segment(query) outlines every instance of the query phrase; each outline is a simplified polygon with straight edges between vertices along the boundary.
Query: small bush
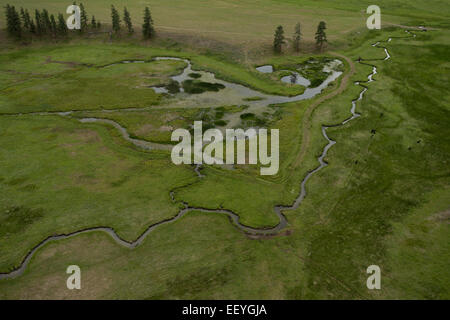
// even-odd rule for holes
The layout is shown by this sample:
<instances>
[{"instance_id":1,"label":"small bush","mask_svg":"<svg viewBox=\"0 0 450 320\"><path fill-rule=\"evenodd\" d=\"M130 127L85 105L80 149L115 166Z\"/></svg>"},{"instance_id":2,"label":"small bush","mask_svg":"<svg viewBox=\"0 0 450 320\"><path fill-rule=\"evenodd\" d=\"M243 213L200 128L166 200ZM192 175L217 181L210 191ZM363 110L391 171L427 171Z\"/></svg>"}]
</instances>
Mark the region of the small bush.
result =
<instances>
[{"instance_id":1,"label":"small bush","mask_svg":"<svg viewBox=\"0 0 450 320\"><path fill-rule=\"evenodd\" d=\"M201 74L197 73L191 73L190 72L189 77L196 79L200 78L201 76Z\"/></svg>"},{"instance_id":2,"label":"small bush","mask_svg":"<svg viewBox=\"0 0 450 320\"><path fill-rule=\"evenodd\" d=\"M212 91L216 92L226 87L224 85L217 83L210 83L204 82L197 80L184 80L182 84L183 88L185 92L193 94L197 94L202 93L208 91Z\"/></svg>"},{"instance_id":3,"label":"small bush","mask_svg":"<svg viewBox=\"0 0 450 320\"><path fill-rule=\"evenodd\" d=\"M262 97L256 96L254 97L245 98L242 100L247 101L259 101L265 99Z\"/></svg>"},{"instance_id":4,"label":"small bush","mask_svg":"<svg viewBox=\"0 0 450 320\"><path fill-rule=\"evenodd\" d=\"M227 121L223 120L217 120L213 123L217 126L225 126L227 123Z\"/></svg>"},{"instance_id":5,"label":"small bush","mask_svg":"<svg viewBox=\"0 0 450 320\"><path fill-rule=\"evenodd\" d=\"M171 80L171 81L166 87L169 93L174 94L179 92L180 91L180 87L179 83L173 80Z\"/></svg>"},{"instance_id":6,"label":"small bush","mask_svg":"<svg viewBox=\"0 0 450 320\"><path fill-rule=\"evenodd\" d=\"M255 114L251 113L244 113L240 115L240 117L243 121L244 120L256 119L256 118Z\"/></svg>"}]
</instances>

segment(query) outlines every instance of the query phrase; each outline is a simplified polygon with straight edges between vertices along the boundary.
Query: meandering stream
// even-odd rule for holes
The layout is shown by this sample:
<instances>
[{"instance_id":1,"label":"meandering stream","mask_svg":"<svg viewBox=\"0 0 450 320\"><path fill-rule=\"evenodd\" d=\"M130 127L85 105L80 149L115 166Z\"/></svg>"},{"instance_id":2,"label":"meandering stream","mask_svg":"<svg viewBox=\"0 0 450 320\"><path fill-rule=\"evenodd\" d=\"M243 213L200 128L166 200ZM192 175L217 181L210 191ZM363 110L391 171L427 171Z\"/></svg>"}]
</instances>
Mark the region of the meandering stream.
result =
<instances>
[{"instance_id":1,"label":"meandering stream","mask_svg":"<svg viewBox=\"0 0 450 320\"><path fill-rule=\"evenodd\" d=\"M342 126L360 116L356 111L356 103L362 99L369 88L364 84L374 81L373 77L377 72L377 66L371 65L373 68L366 81L355 82L355 85L361 86L362 90L357 98L351 102L351 116L342 122L335 125L323 125L321 130L323 135L328 142L318 159L319 164L316 168L309 172L301 182L301 188L300 193L291 206L275 206L274 210L279 219L279 224L271 228L254 228L244 225L239 222L239 216L230 210L224 209L210 209L198 207L191 207L188 203L183 203L184 207L174 217L161 221L150 226L134 241L130 242L121 238L113 228L102 226L85 229L73 232L73 233L50 236L38 244L32 249L28 253L18 268L8 273L0 273L0 279L5 279L14 278L23 274L33 255L42 247L50 242L66 239L85 233L100 231L107 233L120 245L132 249L140 245L150 233L162 225L174 222L176 221L191 211L199 211L207 213L222 214L227 215L232 223L243 232L252 235L261 236L276 235L289 224L282 212L288 210L294 210L298 208L306 196L306 182L317 172L328 165L324 160L328 151L336 142L328 137L327 132L328 128ZM306 99L316 95L322 91L330 82L335 80L340 74L334 74L335 78L323 84L317 88L308 89L301 95L293 97L286 97L266 95L261 93L237 84L227 83L227 85L235 87L239 89L252 90L251 96L264 96L266 103L270 104L296 101ZM147 141L131 138L127 130L112 120L92 118L86 118L79 120L82 122L104 122L113 126L121 132L123 138L144 149L163 148L167 148L172 146L151 143ZM391 58L387 48L379 45L383 42L390 42L392 37L385 41L379 41L371 46L384 49L386 56L383 60L387 60ZM177 76L180 81L188 74L192 72L190 61L182 59L188 63L188 67L184 69L183 73ZM195 169L200 179L203 177L197 166ZM363 58L357 62L368 65ZM63 116L69 116L70 112L64 113L57 113ZM405 31L413 37L417 36L406 29ZM173 191L171 197L173 201L176 201ZM162 57L158 59L179 59L173 58ZM39 114L52 114L50 113L36 113ZM216 80L224 83L224 81Z\"/></svg>"}]
</instances>

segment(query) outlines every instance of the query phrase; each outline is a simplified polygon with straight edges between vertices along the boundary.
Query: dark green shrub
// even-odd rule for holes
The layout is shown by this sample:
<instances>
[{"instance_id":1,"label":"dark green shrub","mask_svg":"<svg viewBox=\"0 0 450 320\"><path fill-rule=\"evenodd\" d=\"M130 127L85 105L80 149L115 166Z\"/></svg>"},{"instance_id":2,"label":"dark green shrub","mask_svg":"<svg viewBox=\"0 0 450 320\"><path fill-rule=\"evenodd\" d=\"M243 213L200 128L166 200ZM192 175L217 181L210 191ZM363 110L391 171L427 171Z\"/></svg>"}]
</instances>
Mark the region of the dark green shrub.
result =
<instances>
[{"instance_id":1,"label":"dark green shrub","mask_svg":"<svg viewBox=\"0 0 450 320\"><path fill-rule=\"evenodd\" d=\"M217 126L225 126L227 123L227 121L223 120L217 120L213 123Z\"/></svg>"},{"instance_id":2,"label":"dark green shrub","mask_svg":"<svg viewBox=\"0 0 450 320\"><path fill-rule=\"evenodd\" d=\"M197 73L191 73L190 72L189 77L196 79L200 78L201 76L201 74Z\"/></svg>"},{"instance_id":3,"label":"dark green shrub","mask_svg":"<svg viewBox=\"0 0 450 320\"><path fill-rule=\"evenodd\" d=\"M202 93L208 91L212 91L216 92L226 87L224 85L217 83L210 83L204 82L197 80L184 80L182 84L183 88L185 92L193 94L197 94Z\"/></svg>"},{"instance_id":4,"label":"dark green shrub","mask_svg":"<svg viewBox=\"0 0 450 320\"><path fill-rule=\"evenodd\" d=\"M180 90L180 86L178 82L173 80L171 80L169 84L166 87L169 93L174 94L179 92Z\"/></svg>"}]
</instances>

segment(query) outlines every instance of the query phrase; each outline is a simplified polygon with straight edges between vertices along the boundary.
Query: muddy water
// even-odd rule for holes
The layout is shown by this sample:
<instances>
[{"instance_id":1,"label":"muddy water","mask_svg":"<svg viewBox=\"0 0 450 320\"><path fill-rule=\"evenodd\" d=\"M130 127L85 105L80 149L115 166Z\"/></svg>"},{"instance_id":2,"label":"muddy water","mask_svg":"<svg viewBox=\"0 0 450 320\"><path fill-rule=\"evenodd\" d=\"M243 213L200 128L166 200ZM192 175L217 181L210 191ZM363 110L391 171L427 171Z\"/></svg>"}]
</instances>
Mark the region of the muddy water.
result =
<instances>
[{"instance_id":1,"label":"muddy water","mask_svg":"<svg viewBox=\"0 0 450 320\"><path fill-rule=\"evenodd\" d=\"M212 108L227 105L245 105L249 107L242 112L230 113L226 114L223 120L227 121L227 126L217 127L222 130L238 126L241 122L240 115L248 112L260 116L264 113L272 114L275 111L268 105L280 103L293 102L312 98L323 91L329 84L337 79L343 73L332 70L329 70L330 76L318 88L308 88L301 94L289 97L283 96L266 94L243 85L218 79L214 73L197 70L193 70L191 61L187 59L172 57L157 57L147 62L156 61L171 60L184 62L186 66L181 73L171 77L171 79L180 85L181 93L166 95L166 97L159 106L154 106L151 108ZM219 83L226 87L218 92L206 92L199 94L188 94L182 91L182 82L186 80L192 80L195 78L190 77L190 73L195 73L201 76L196 80L212 83ZM306 87L310 85L309 80L304 78L298 73L289 71L293 75L296 84ZM262 66L257 68L260 72L267 73L273 72L273 66ZM167 88L159 86L153 86L152 89L157 93L167 93ZM291 76L282 77L281 81L291 83ZM260 99L256 101L250 98L256 97Z\"/></svg>"},{"instance_id":2,"label":"muddy water","mask_svg":"<svg viewBox=\"0 0 450 320\"><path fill-rule=\"evenodd\" d=\"M307 88L303 94L290 97L265 94L242 85L217 79L213 73L209 72L192 70L191 62L187 59L168 57L156 57L155 60L173 60L185 62L187 65L181 74L173 76L170 78L180 84L185 80L192 79L189 75L191 73L196 73L201 75L200 80L219 83L224 85L225 87L234 91L234 95L239 99L239 102L249 105L253 105L266 106L270 104L293 102L312 98L319 93L342 74L342 72L332 70L328 70L330 75L321 85L315 88ZM296 84L308 85L310 84L309 80L303 77L298 72L288 71L296 76ZM214 92L208 96L214 95L216 96L220 105L224 105L223 97L220 92ZM261 72L268 73L273 72L273 66L263 66L258 68ZM246 101L243 99L257 97L264 99L257 101ZM184 96L183 100L189 99L189 96L193 96L196 98L203 94L198 95L189 95L188 97ZM289 76L289 84L291 79L291 77Z\"/></svg>"},{"instance_id":3,"label":"muddy water","mask_svg":"<svg viewBox=\"0 0 450 320\"><path fill-rule=\"evenodd\" d=\"M182 82L192 78L188 75L195 72L201 76L198 80L213 83L219 83L225 86L225 89L215 92L207 92L200 94L192 94L180 93L172 96L165 102L166 108L184 108L215 107L227 105L247 105L248 107L245 111L228 114L224 118L228 123L226 127L235 127L240 124L240 115L244 112L253 113L260 116L263 112L273 113L273 109L268 107L271 105L310 99L319 94L332 82L341 76L342 72L332 70L332 69L327 70L330 74L328 78L319 86L314 88L308 88L301 94L289 97L283 96L266 94L242 85L215 78L215 73L193 70L191 62L187 59L168 57L158 57L153 60L171 60L182 61L186 63L185 69L179 74L171 77L172 80L178 82L181 87ZM304 78L298 73L288 71L295 75L295 84L306 86L310 84L309 80ZM267 73L273 72L273 66L261 66L256 69L262 72ZM165 88L153 87L156 92L160 93L165 91ZM247 99L257 97L261 99L255 101L248 101ZM282 81L287 81L287 78L283 78ZM292 77L288 76L290 82ZM225 127L221 127L222 131Z\"/></svg>"},{"instance_id":4,"label":"muddy water","mask_svg":"<svg viewBox=\"0 0 450 320\"><path fill-rule=\"evenodd\" d=\"M280 79L284 83L301 85L302 86L307 87L311 85L311 82L307 79L305 78L297 72L289 70L278 70L281 72L285 71L290 73L290 75L285 76ZM256 70L262 73L273 73L274 69L272 65L265 65L263 66L257 67Z\"/></svg>"},{"instance_id":5,"label":"muddy water","mask_svg":"<svg viewBox=\"0 0 450 320\"><path fill-rule=\"evenodd\" d=\"M292 74L287 76L282 77L280 80L285 83L300 85L305 87L309 87L311 84L311 82L307 79L302 76L297 72L292 72Z\"/></svg>"},{"instance_id":6,"label":"muddy water","mask_svg":"<svg viewBox=\"0 0 450 320\"><path fill-rule=\"evenodd\" d=\"M188 213L192 211L200 211L205 213L220 214L227 215L233 224L242 231L248 234L260 236L273 235L277 234L288 225L288 223L282 211L290 210L294 210L298 208L306 196L306 184L312 175L328 165L324 160L328 151L336 142L328 137L327 132L328 128L342 126L360 116L356 111L356 102L363 98L368 89L365 85L373 81L373 77L377 72L377 67L372 65L372 72L368 76L366 81L356 82L355 84L363 88L357 99L352 101L351 112L352 116L338 124L330 126L322 126L322 134L328 142L318 159L319 165L313 170L309 172L301 182L301 189L300 193L291 206L275 206L274 210L279 219L279 224L271 228L252 228L244 225L239 222L239 216L230 210L222 209L210 209L194 207L184 204L185 208L181 209L176 216L157 223L150 226L133 242L129 242L123 239L111 227L97 227L81 230L68 234L57 235L48 237L33 248L26 256L19 267L8 273L0 273L0 279L14 278L22 275L35 252L48 243L73 237L77 235L90 232L101 231L109 234L116 243L125 247L132 249L138 246L144 241L148 234L162 225L174 222L181 218ZM130 138L125 128L110 120L89 118L79 120L83 122L96 122L101 121L111 124L120 131L125 139L131 142L143 143L141 148L154 147L147 142ZM380 47L384 49L386 56L383 60L390 59L390 55L386 47ZM199 171L199 167L194 168L201 179L203 177ZM378 42L372 45L377 48L381 42ZM171 191L171 197L174 202L175 200L173 193ZM363 59L358 63L367 64ZM71 112L63 114L66 116Z\"/></svg>"},{"instance_id":7,"label":"muddy water","mask_svg":"<svg viewBox=\"0 0 450 320\"><path fill-rule=\"evenodd\" d=\"M221 83L228 89L234 91L234 96L238 97L239 102L243 103L245 98L261 97L261 100L255 101L244 101L248 108L241 112L228 114L223 118L228 122L226 127L233 127L238 125L240 121L240 114L244 112L251 112L259 115L263 110L273 111L268 106L272 104L279 104L309 99L321 93L329 84L337 79L343 73L330 69L326 71L331 74L322 84L314 88L307 88L303 94L291 97L265 94L242 85L229 82L217 79L213 73L209 72L192 70L192 63L187 59L171 57L155 57L153 61L162 61L166 60L181 61L185 62L186 66L180 74L171 77L172 80L180 84L184 81L191 78L188 74L196 73L201 75L200 80L211 82ZM137 146L149 150L154 149L167 150L172 149L171 145L152 143L143 140L131 138L127 130L114 121L106 119L94 118L84 118L79 121L87 123L92 122L101 122L109 124L113 126L121 132L123 138ZM224 105L223 97L220 92L206 93L215 97L220 105ZM193 97L205 95L206 94L194 95L188 95L184 94L182 101L184 102ZM152 87L156 92L165 93L167 89L160 87ZM127 60L120 63L141 63L145 61L131 61ZM309 80L302 77L297 73L300 78L297 78L299 83ZM263 66L265 72L269 72L268 66ZM209 99L208 104L209 106L214 102ZM107 67L119 64L115 63L103 67Z\"/></svg>"},{"instance_id":8,"label":"muddy water","mask_svg":"<svg viewBox=\"0 0 450 320\"><path fill-rule=\"evenodd\" d=\"M214 73L202 71L193 70L190 60L181 58L171 57L156 57L152 60L146 61L139 60L135 61L128 60L107 65L102 67L108 67L124 63L141 63L145 62L170 60L185 62L186 66L180 74L171 77L172 80L177 82L181 85L184 80L192 79L189 75L193 73L199 74L202 81L219 83L224 85L225 89L218 92L208 92L201 94L192 94L180 93L175 95L178 99L170 99L166 102L168 106L179 108L187 107L190 105L197 108L203 105L210 107L215 105L218 106L238 104L238 105L245 104L248 108L240 112L226 114L223 120L227 120L227 125L223 127L219 127L222 131L226 128L230 128L240 125L240 114L249 112L260 116L265 111L270 113L274 112L269 106L273 104L281 104L289 102L294 102L312 98L319 94L332 82L341 76L342 72L335 71L330 66L326 71L331 74L322 84L314 88L307 88L302 94L290 97L266 94L239 84L229 82L216 78ZM103 122L112 125L118 129L124 138L137 146L148 150L153 149L167 150L167 145L147 142L136 139L132 139L126 129L122 127L114 121L94 118L87 118L80 120L83 122ZM297 73L290 71L291 73L296 74L296 80L297 84L309 84L309 81ZM163 87L150 87L158 93L167 93L167 89ZM263 66L258 68L267 73L274 71L272 66ZM261 100L253 101L247 101L244 99L259 97ZM105 110L105 112L114 112L114 110ZM133 111L137 109L130 109L127 111ZM342 63L337 60L338 64Z\"/></svg>"},{"instance_id":9,"label":"muddy water","mask_svg":"<svg viewBox=\"0 0 450 320\"><path fill-rule=\"evenodd\" d=\"M256 70L262 73L273 73L273 66L271 65L265 65L263 66L257 67Z\"/></svg>"}]
</instances>

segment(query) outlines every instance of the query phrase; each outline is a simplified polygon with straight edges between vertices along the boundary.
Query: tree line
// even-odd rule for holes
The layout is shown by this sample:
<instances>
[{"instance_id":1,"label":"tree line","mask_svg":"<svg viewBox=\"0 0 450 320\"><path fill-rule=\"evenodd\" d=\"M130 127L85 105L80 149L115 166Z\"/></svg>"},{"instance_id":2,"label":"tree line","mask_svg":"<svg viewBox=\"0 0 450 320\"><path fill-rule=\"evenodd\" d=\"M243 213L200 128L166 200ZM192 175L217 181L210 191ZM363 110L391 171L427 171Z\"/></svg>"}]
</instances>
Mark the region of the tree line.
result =
<instances>
[{"instance_id":1,"label":"tree line","mask_svg":"<svg viewBox=\"0 0 450 320\"><path fill-rule=\"evenodd\" d=\"M315 36L316 44L316 48L320 51L322 51L324 45L327 41L326 32L325 34L326 27L326 23L323 21L321 21L318 26ZM274 37L273 48L275 53L282 53L282 46L286 43L286 39L284 35L284 30L281 25L276 28ZM299 52L301 48L301 41L302 37L301 30L301 24L297 23L295 27L292 42L293 47L294 51Z\"/></svg>"},{"instance_id":2,"label":"tree line","mask_svg":"<svg viewBox=\"0 0 450 320\"><path fill-rule=\"evenodd\" d=\"M28 10L21 7L18 11L14 5L5 5L5 12L7 28L7 33L11 38L20 39L28 35L41 37L44 36L50 36L54 38L63 38L69 36L69 30L63 14L59 13L55 16L54 14L49 14L48 10L44 9L42 11L35 9L33 18ZM99 32L102 28L101 22L96 19L93 14L90 20L83 4L79 3L80 13L80 26L79 33L92 32ZM149 8L145 6L142 28L143 37L148 40L156 34L153 26L153 21ZM111 11L112 33L117 34L121 33L122 23L120 15L116 8L112 4ZM125 6L123 12L123 23L129 35L134 33L133 23L129 12ZM76 5L76 1L72 4Z\"/></svg>"},{"instance_id":3,"label":"tree line","mask_svg":"<svg viewBox=\"0 0 450 320\"><path fill-rule=\"evenodd\" d=\"M155 32L153 25L153 20L151 16L150 9L147 7L145 7L142 28L142 32L145 39L149 39L154 36ZM111 6L112 29L115 34L120 33L121 29L121 19L118 11L112 4ZM125 6L123 13L123 22L128 34L133 34L134 30L130 14Z\"/></svg>"},{"instance_id":4,"label":"tree line","mask_svg":"<svg viewBox=\"0 0 450 320\"><path fill-rule=\"evenodd\" d=\"M50 14L45 8L41 11L36 9L34 13L34 20L31 16L28 10L22 8L18 12L15 7L7 4L5 8L6 21L7 25L7 32L9 36L16 38L22 38L26 32L39 36L47 34L55 36L60 35L66 35L68 30L65 20L62 14L58 14L57 18L52 14Z\"/></svg>"},{"instance_id":5,"label":"tree line","mask_svg":"<svg viewBox=\"0 0 450 320\"><path fill-rule=\"evenodd\" d=\"M40 12L37 8L34 12L34 20L31 16L28 10L21 7L18 11L15 7L8 4L5 7L7 27L7 32L9 36L19 39L28 34L39 36L49 35L53 37L68 37L69 31L64 16L59 12L57 16L50 14L45 8ZM125 6L123 10L123 21L117 9L111 4L111 19L112 31L115 35L120 34L123 26L129 35L133 34L134 30L131 15ZM78 31L81 33L88 31L94 32L101 29L101 22L97 20L93 14L90 20L83 4L80 2L80 28ZM142 28L142 34L145 39L151 39L155 34L155 30L153 26L153 20L149 8L145 6ZM316 44L316 48L322 52L324 44L327 42L326 32L326 23L322 20L318 26L315 36ZM274 38L273 47L275 53L281 53L283 45L286 41L283 28L280 24L276 29ZM292 43L294 51L299 52L301 48L301 44L302 36L300 23L296 23ZM76 1L72 4L76 5Z\"/></svg>"}]
</instances>

